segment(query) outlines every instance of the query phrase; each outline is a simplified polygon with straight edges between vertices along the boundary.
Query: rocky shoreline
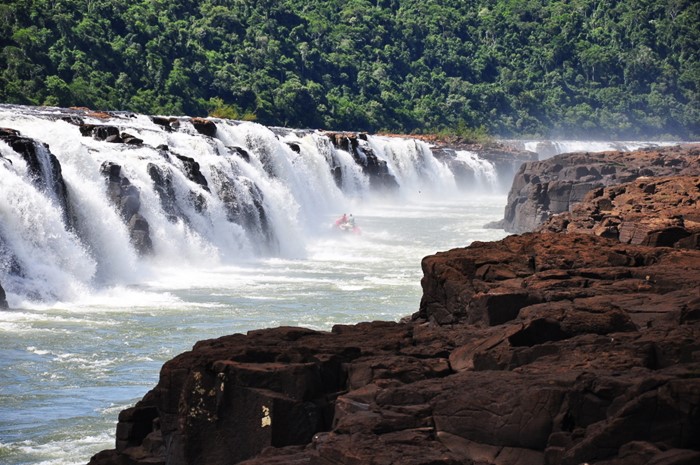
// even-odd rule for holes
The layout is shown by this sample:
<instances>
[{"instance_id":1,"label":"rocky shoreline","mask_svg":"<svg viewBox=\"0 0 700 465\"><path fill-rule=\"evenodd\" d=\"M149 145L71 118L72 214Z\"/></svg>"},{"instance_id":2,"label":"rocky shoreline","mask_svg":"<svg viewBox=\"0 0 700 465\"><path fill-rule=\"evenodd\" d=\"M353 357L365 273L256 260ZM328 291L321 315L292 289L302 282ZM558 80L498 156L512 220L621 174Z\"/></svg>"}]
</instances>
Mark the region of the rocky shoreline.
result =
<instances>
[{"instance_id":1,"label":"rocky shoreline","mask_svg":"<svg viewBox=\"0 0 700 465\"><path fill-rule=\"evenodd\" d=\"M596 168L601 177L589 180L565 157L555 157L552 164L522 169L531 187L555 163L576 175L578 181L593 187L579 196L585 201L565 216L554 218L539 231L440 253L423 259L423 295L419 311L401 323L375 322L335 326L329 333L289 327L254 331L201 342L164 365L157 386L135 406L120 413L116 434L116 449L102 452L91 459L90 465L160 464L380 464L617 465L650 464L679 465L700 463L700 251L697 246L698 174L699 154L692 149L572 157L614 167L615 177ZM607 175L616 188L594 184Z\"/></svg>"},{"instance_id":2,"label":"rocky shoreline","mask_svg":"<svg viewBox=\"0 0 700 465\"><path fill-rule=\"evenodd\" d=\"M668 177L640 178L630 183L595 189L589 192L580 203L572 206L572 211L553 216L538 229L555 232L576 232L613 238L625 243L693 249L700 249L700 176L672 176Z\"/></svg>"}]
</instances>

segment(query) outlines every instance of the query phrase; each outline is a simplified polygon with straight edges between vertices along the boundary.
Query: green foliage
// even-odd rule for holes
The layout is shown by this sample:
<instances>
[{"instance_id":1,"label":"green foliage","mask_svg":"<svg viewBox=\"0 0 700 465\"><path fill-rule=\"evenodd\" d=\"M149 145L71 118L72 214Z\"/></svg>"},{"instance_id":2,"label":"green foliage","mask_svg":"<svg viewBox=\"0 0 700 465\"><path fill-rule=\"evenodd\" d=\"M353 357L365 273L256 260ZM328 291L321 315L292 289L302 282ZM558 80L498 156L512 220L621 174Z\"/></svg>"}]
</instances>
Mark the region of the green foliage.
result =
<instances>
[{"instance_id":1,"label":"green foliage","mask_svg":"<svg viewBox=\"0 0 700 465\"><path fill-rule=\"evenodd\" d=\"M219 118L236 120L240 119L240 113L238 109L234 106L230 104L226 104L222 99L218 97L214 97L209 100L209 116Z\"/></svg>"},{"instance_id":2,"label":"green foliage","mask_svg":"<svg viewBox=\"0 0 700 465\"><path fill-rule=\"evenodd\" d=\"M489 133L486 127L482 126L476 127L469 127L464 121L460 121L455 128L444 128L436 132L439 137L445 139L456 139L463 143L476 144L485 144L493 141L493 137Z\"/></svg>"},{"instance_id":3,"label":"green foliage","mask_svg":"<svg viewBox=\"0 0 700 465\"><path fill-rule=\"evenodd\" d=\"M0 102L40 105L83 106L158 114L209 115L237 119L255 119L267 125L413 133L440 132L479 142L489 134L504 136L535 136L649 138L662 135L677 138L700 138L700 3L693 0L476 0L460 2L441 0L200 0L135 0L127 3L104 0L6 0L0 7Z\"/></svg>"},{"instance_id":4,"label":"green foliage","mask_svg":"<svg viewBox=\"0 0 700 465\"><path fill-rule=\"evenodd\" d=\"M251 112L241 113L239 109L234 105L225 103L220 97L215 97L210 99L208 103L209 111L209 116L226 119L249 121L255 121L257 118L255 114Z\"/></svg>"}]
</instances>

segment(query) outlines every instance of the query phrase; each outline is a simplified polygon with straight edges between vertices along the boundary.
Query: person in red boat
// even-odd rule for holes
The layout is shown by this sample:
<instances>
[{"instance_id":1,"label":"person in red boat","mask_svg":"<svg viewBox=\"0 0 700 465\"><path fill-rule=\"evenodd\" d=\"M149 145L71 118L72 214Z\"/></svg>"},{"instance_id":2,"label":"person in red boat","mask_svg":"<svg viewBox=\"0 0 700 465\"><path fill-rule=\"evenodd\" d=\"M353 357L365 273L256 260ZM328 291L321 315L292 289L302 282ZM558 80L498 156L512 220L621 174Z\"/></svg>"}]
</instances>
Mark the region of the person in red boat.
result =
<instances>
[{"instance_id":1,"label":"person in red boat","mask_svg":"<svg viewBox=\"0 0 700 465\"><path fill-rule=\"evenodd\" d=\"M342 216L335 221L334 226L335 228L345 232L352 232L356 234L361 234L360 228L356 226L355 219L351 213L349 216L344 213Z\"/></svg>"},{"instance_id":2,"label":"person in red boat","mask_svg":"<svg viewBox=\"0 0 700 465\"><path fill-rule=\"evenodd\" d=\"M348 218L346 214L344 212L343 215L335 221L335 226L339 228L344 225L348 222Z\"/></svg>"}]
</instances>

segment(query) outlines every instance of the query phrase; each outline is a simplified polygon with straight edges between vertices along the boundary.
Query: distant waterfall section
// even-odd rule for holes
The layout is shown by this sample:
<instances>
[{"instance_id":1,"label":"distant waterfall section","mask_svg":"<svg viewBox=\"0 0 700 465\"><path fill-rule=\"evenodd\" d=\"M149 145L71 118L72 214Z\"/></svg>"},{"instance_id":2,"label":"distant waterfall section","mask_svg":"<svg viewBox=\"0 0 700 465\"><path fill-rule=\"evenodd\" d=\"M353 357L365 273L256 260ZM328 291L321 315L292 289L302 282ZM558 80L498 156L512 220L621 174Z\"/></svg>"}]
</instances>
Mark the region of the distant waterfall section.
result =
<instances>
[{"instance_id":1,"label":"distant waterfall section","mask_svg":"<svg viewBox=\"0 0 700 465\"><path fill-rule=\"evenodd\" d=\"M544 160L560 154L580 152L595 152L616 151L629 152L647 148L653 148L677 145L677 142L643 141L597 141L575 140L519 140L517 141L507 141L513 146L526 151L537 153L539 160Z\"/></svg>"},{"instance_id":2,"label":"distant waterfall section","mask_svg":"<svg viewBox=\"0 0 700 465\"><path fill-rule=\"evenodd\" d=\"M211 266L264 257L303 258L308 239L328 233L330 219L366 201L415 202L506 191L493 164L472 152L443 150L436 154L427 143L412 139L345 133L269 128L254 123L202 118L158 117L121 113L100 114L87 111L0 105L0 202L0 283L9 297L19 301L69 302L90 289L137 282L161 266Z\"/></svg>"}]
</instances>

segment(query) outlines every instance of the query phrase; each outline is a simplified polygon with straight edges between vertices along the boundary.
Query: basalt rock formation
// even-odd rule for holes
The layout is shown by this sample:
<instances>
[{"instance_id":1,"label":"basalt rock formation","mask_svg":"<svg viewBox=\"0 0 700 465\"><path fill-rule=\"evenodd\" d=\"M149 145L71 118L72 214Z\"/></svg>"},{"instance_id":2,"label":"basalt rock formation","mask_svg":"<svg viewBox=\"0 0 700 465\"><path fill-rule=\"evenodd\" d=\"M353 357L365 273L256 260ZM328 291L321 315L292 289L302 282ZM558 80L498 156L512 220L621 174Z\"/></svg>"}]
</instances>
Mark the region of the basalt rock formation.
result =
<instances>
[{"instance_id":1,"label":"basalt rock formation","mask_svg":"<svg viewBox=\"0 0 700 465\"><path fill-rule=\"evenodd\" d=\"M35 184L49 193L60 206L66 226L73 228L75 224L67 187L63 177L60 163L48 146L30 138L22 136L19 132L13 129L0 128L0 139L6 143L24 159ZM107 161L100 169L107 182L107 193L114 205L116 205L129 230L132 241L140 254L148 254L153 250L147 220L139 214L140 204L140 192L121 172L121 166ZM82 124L80 120L72 121L80 126L81 134L109 142L139 145L143 141L120 131L115 126Z\"/></svg>"},{"instance_id":2,"label":"basalt rock formation","mask_svg":"<svg viewBox=\"0 0 700 465\"><path fill-rule=\"evenodd\" d=\"M617 239L625 243L695 249L700 249L700 176L676 176L656 178L640 178L630 183L604 188L594 189L587 194L581 203L573 206L572 211L553 216L540 229L556 232L570 232L590 234Z\"/></svg>"},{"instance_id":3,"label":"basalt rock formation","mask_svg":"<svg viewBox=\"0 0 700 465\"><path fill-rule=\"evenodd\" d=\"M336 326L328 333L292 327L260 330L197 343L193 349L164 364L158 385L135 406L120 413L115 450L98 453L90 464L312 464L433 464L570 465L692 464L700 462L700 251L624 244L594 235L534 233L441 253L423 259L423 297L418 313L402 323L378 322Z\"/></svg>"},{"instance_id":4,"label":"basalt rock formation","mask_svg":"<svg viewBox=\"0 0 700 465\"><path fill-rule=\"evenodd\" d=\"M361 166L363 171L368 177L373 188L391 190L397 188L398 184L394 176L390 173L386 162L378 158L371 147L367 143L367 134L350 132L326 132L325 134L336 148L343 150L351 154L356 163ZM339 181L340 171L333 171L337 181Z\"/></svg>"},{"instance_id":5,"label":"basalt rock formation","mask_svg":"<svg viewBox=\"0 0 700 465\"><path fill-rule=\"evenodd\" d=\"M700 147L696 146L677 147L658 148L629 152L578 153L560 155L543 161L526 163L522 165L515 177L509 193L503 221L498 224L508 232L521 233L534 230L553 215L569 211L573 204L581 202L589 191L603 187L629 182L641 177L651 177L685 175L700 175Z\"/></svg>"},{"instance_id":6,"label":"basalt rock formation","mask_svg":"<svg viewBox=\"0 0 700 465\"><path fill-rule=\"evenodd\" d=\"M27 169L35 185L49 193L61 207L64 215L64 220L69 227L73 227L74 223L70 209L69 194L62 173L61 165L55 156L50 151L48 145L36 141L30 138L22 136L19 131L8 128L0 128L0 140L6 143L23 158L27 165Z\"/></svg>"},{"instance_id":7,"label":"basalt rock formation","mask_svg":"<svg viewBox=\"0 0 700 465\"><path fill-rule=\"evenodd\" d=\"M0 285L0 309L4 309L8 308L8 304L6 298L6 294L1 284Z\"/></svg>"},{"instance_id":8,"label":"basalt rock formation","mask_svg":"<svg viewBox=\"0 0 700 465\"><path fill-rule=\"evenodd\" d=\"M139 145L143 144L143 140L125 132L120 132L118 127L110 125L100 125L79 123L80 131L83 136L91 136L97 140L113 143L121 143L129 145Z\"/></svg>"},{"instance_id":9,"label":"basalt rock formation","mask_svg":"<svg viewBox=\"0 0 700 465\"><path fill-rule=\"evenodd\" d=\"M121 173L121 166L111 162L104 162L101 167L101 171L106 181L108 196L117 209L128 228L131 240L135 248L140 255L147 255L152 252L153 246L150 234L150 227L148 221L139 213L141 206L140 193L139 189L130 182L128 178Z\"/></svg>"}]
</instances>

